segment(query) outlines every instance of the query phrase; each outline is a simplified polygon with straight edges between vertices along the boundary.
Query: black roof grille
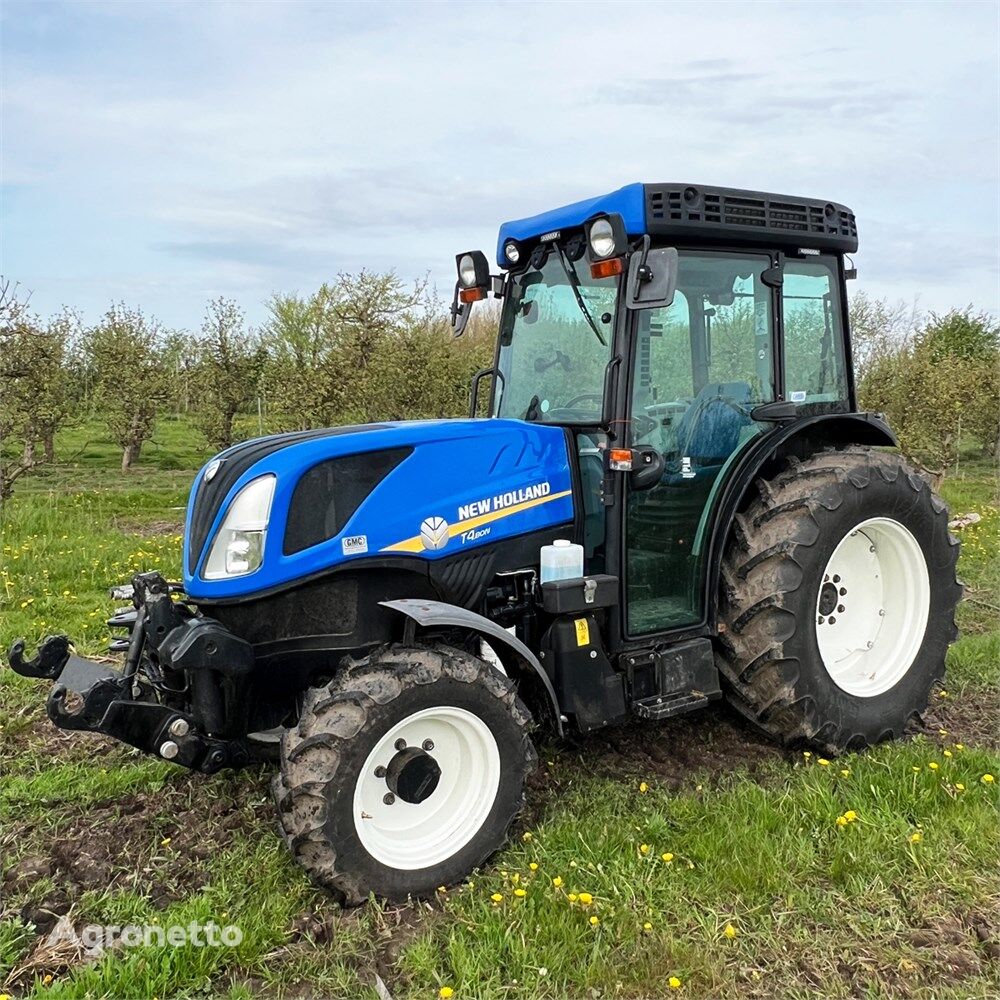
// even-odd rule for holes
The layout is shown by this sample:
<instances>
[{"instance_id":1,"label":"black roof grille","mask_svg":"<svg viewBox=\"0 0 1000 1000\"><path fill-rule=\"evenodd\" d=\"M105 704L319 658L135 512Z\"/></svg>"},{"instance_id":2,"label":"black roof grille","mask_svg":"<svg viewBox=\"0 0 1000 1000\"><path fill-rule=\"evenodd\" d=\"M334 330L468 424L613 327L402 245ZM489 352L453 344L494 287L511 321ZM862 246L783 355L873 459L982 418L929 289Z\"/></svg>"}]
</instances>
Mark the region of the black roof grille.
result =
<instances>
[{"instance_id":1,"label":"black roof grille","mask_svg":"<svg viewBox=\"0 0 1000 1000\"><path fill-rule=\"evenodd\" d=\"M761 192L678 184L646 184L647 228L651 234L716 242L750 242L852 252L857 250L857 230L853 213L843 205L817 200L769 194Z\"/></svg>"}]
</instances>

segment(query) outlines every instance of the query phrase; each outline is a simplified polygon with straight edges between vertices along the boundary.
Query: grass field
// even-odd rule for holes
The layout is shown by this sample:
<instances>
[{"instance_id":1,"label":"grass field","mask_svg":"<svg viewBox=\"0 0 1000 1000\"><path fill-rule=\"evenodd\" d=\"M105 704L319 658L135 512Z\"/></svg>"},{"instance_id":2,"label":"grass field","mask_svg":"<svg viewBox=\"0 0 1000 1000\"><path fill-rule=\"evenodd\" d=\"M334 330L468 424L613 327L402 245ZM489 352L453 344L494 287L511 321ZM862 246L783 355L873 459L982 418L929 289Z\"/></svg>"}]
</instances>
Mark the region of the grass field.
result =
<instances>
[{"instance_id":1,"label":"grass field","mask_svg":"<svg viewBox=\"0 0 1000 1000\"><path fill-rule=\"evenodd\" d=\"M543 746L528 808L510 847L463 885L426 904L390 908L373 904L345 913L310 885L277 838L264 770L205 778L91 736L60 733L44 719L43 685L0 671L0 993L13 997L314 998L378 997L377 976L393 998L436 997L444 986L457 998L748 997L983 998L1000 996L1000 620L1000 516L995 475L971 456L942 490L954 513L979 512L983 520L964 531L960 572L969 590L959 615L962 637L949 654L949 675L918 732L902 743L831 761L775 749L720 709L655 726L631 726ZM178 576L181 522L191 472L209 451L183 420L165 420L134 474L120 475L117 454L94 423L66 432L58 444L62 462L22 486L0 521L0 644L66 630L84 653L100 654L106 641L107 587L143 567ZM75 964L39 945L58 917L68 913L75 924L236 924L244 931L238 947L137 947L113 951L91 965Z\"/></svg>"}]
</instances>

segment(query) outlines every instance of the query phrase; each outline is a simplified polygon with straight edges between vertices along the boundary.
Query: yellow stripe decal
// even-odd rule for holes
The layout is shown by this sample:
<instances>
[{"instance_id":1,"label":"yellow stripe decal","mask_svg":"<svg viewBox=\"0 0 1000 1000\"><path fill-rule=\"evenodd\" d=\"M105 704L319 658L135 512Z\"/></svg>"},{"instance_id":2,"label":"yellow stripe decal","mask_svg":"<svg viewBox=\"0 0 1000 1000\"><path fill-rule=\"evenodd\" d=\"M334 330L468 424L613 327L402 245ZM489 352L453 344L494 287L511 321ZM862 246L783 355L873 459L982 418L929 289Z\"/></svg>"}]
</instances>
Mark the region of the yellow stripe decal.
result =
<instances>
[{"instance_id":1,"label":"yellow stripe decal","mask_svg":"<svg viewBox=\"0 0 1000 1000\"><path fill-rule=\"evenodd\" d=\"M534 507L571 495L572 490L566 490L561 492L530 500L496 511L461 521L449 526L449 539L472 529L521 512ZM419 534L403 541L381 548L382 552L424 552L424 547Z\"/></svg>"}]
</instances>

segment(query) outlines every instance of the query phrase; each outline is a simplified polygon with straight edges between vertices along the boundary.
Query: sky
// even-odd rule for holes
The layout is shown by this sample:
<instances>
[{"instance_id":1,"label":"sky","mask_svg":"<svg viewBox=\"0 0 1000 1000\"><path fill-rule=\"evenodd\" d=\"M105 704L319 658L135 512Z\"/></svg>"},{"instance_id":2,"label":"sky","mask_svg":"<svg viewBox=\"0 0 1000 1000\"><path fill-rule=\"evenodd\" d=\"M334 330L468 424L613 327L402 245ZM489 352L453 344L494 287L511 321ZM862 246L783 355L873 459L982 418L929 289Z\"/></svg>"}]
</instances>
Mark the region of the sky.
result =
<instances>
[{"instance_id":1,"label":"sky","mask_svg":"<svg viewBox=\"0 0 1000 1000\"><path fill-rule=\"evenodd\" d=\"M442 294L451 294L455 252L481 247L493 258L498 224L640 181L716 184L846 202L859 218L858 290L936 311L968 304L998 312L1000 3L548 3L101 3L4 0L0 4L0 272L31 293L31 304L43 316L66 304L94 322L113 300L140 305L168 327L197 329L207 301L221 294L236 299L253 323L263 322L272 293L309 292L341 271L394 269L406 281L427 276Z\"/></svg>"}]
</instances>

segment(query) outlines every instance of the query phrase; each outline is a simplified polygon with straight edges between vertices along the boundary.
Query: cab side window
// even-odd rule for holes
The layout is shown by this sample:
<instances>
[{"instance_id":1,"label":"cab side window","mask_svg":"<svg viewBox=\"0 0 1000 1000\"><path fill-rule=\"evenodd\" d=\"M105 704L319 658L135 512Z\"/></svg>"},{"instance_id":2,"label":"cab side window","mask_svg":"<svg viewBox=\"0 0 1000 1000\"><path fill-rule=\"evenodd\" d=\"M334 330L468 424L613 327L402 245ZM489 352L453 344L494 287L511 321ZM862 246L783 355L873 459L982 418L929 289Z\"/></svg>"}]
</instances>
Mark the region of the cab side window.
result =
<instances>
[{"instance_id":1,"label":"cab side window","mask_svg":"<svg viewBox=\"0 0 1000 1000\"><path fill-rule=\"evenodd\" d=\"M842 312L841 290L836 259L823 254L803 260L786 260L783 273L782 298L784 329L784 354L786 399L799 404L846 403L848 394L847 389Z\"/></svg>"}]
</instances>

